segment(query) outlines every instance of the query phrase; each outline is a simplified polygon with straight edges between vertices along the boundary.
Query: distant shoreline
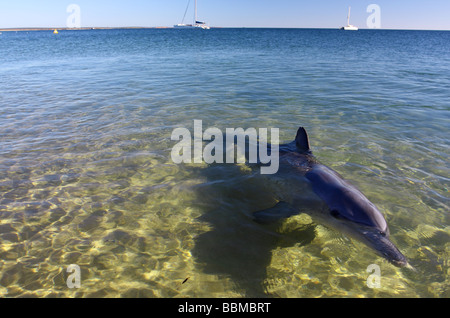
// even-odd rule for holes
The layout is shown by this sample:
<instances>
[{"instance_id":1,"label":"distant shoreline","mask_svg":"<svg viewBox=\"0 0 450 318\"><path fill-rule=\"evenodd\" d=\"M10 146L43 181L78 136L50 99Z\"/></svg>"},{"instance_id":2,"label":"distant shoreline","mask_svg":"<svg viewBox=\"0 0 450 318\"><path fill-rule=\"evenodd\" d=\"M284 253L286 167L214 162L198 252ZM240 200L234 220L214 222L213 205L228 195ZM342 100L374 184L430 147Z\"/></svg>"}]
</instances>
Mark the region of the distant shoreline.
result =
<instances>
[{"instance_id":1,"label":"distant shoreline","mask_svg":"<svg viewBox=\"0 0 450 318\"><path fill-rule=\"evenodd\" d=\"M55 30L62 31L85 30L103 30L124 29L163 29L172 28L170 27L84 27L78 28L56 27L34 27L32 28L0 28L0 32L8 32L29 31L51 31Z\"/></svg>"}]
</instances>

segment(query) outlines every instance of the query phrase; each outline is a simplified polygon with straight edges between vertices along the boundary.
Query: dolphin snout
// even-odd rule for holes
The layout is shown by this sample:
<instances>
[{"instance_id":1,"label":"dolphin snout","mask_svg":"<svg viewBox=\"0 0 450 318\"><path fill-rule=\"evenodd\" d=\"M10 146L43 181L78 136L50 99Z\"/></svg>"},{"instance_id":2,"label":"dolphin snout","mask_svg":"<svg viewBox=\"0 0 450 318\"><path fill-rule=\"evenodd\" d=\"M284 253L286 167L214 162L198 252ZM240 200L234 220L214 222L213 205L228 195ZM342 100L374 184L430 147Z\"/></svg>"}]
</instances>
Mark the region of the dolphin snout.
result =
<instances>
[{"instance_id":1,"label":"dolphin snout","mask_svg":"<svg viewBox=\"0 0 450 318\"><path fill-rule=\"evenodd\" d=\"M392 264L398 267L406 267L410 266L407 259L399 250L395 245L395 244L390 241L389 236L378 231L369 231L362 233L366 239L366 244L371 247L378 252L378 253Z\"/></svg>"},{"instance_id":2,"label":"dolphin snout","mask_svg":"<svg viewBox=\"0 0 450 318\"><path fill-rule=\"evenodd\" d=\"M408 265L408 261L407 259L391 241L386 237L381 237L377 242L373 242L375 243L375 249L386 259L391 263L396 266L399 267L404 267Z\"/></svg>"},{"instance_id":3,"label":"dolphin snout","mask_svg":"<svg viewBox=\"0 0 450 318\"><path fill-rule=\"evenodd\" d=\"M399 252L393 257L388 254L383 256L389 261L389 262L398 267L406 267L410 266L405 256Z\"/></svg>"}]
</instances>

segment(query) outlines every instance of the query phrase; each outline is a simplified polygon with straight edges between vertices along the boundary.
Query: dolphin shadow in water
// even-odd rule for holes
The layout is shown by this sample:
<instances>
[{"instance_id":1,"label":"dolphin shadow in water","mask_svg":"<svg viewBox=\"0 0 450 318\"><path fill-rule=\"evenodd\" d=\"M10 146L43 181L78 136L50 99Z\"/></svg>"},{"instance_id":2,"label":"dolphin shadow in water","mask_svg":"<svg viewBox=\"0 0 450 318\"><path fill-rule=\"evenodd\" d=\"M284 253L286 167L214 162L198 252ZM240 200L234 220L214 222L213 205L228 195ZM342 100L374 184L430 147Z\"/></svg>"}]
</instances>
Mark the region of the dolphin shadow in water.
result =
<instances>
[{"instance_id":1,"label":"dolphin shadow in water","mask_svg":"<svg viewBox=\"0 0 450 318\"><path fill-rule=\"evenodd\" d=\"M235 290L246 297L260 297L277 296L268 294L265 286L267 277L266 270L272 260L272 251L276 248L307 244L315 238L315 225L300 226L294 229L280 232L281 220L268 224L262 225L256 222L251 214L254 210L255 202L261 201L261 194L265 193L267 190L255 174L243 174L238 167L230 165L211 165L207 169L197 169L211 181L197 188L201 203L201 208L206 211L199 219L203 222L207 222L213 229L200 235L195 238L195 245L191 252L199 268L205 273L229 278L233 282ZM266 202L262 202L262 206L273 203L273 199L267 191Z\"/></svg>"}]
</instances>

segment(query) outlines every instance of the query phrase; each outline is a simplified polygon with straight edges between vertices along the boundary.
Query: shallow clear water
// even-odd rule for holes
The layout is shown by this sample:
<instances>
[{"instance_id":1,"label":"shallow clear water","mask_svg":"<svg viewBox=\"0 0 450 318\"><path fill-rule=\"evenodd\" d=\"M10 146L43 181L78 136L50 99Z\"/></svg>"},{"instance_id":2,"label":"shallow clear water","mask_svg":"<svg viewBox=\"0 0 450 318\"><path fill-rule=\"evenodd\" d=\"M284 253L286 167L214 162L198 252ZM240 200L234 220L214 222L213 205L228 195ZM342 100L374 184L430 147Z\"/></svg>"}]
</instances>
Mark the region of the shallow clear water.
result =
<instances>
[{"instance_id":1,"label":"shallow clear water","mask_svg":"<svg viewBox=\"0 0 450 318\"><path fill-rule=\"evenodd\" d=\"M190 30L108 30L45 32L4 32L0 37L0 296L84 297L449 297L450 224L449 220L450 32L402 31L360 31L272 29L215 29L207 31ZM254 223L251 213L272 206L275 200L265 179L242 165L173 164L170 153L175 143L169 139L174 128L192 128L194 119L203 120L204 129L212 126L220 128L279 127L281 141L292 141L299 125L307 128L316 157L358 186L385 215L393 240L418 272L396 268L361 244L322 226L314 226L304 213L274 227ZM81 289L69 289L66 283L70 263L81 267ZM368 265L377 263L381 270L380 288L367 287Z\"/></svg>"}]
</instances>

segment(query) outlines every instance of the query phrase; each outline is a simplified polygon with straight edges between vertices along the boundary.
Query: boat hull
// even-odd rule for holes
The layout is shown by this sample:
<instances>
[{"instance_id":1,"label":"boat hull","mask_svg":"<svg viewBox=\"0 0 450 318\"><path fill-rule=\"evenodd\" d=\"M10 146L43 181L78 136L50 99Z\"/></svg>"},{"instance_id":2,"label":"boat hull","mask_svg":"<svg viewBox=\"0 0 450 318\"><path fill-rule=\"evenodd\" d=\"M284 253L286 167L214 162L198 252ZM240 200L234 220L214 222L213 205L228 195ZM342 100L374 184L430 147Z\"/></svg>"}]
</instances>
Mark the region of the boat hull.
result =
<instances>
[{"instance_id":1,"label":"boat hull","mask_svg":"<svg viewBox=\"0 0 450 318\"><path fill-rule=\"evenodd\" d=\"M210 29L210 27L204 24L177 24L179 25L174 25L174 28L179 29Z\"/></svg>"},{"instance_id":2,"label":"boat hull","mask_svg":"<svg viewBox=\"0 0 450 318\"><path fill-rule=\"evenodd\" d=\"M348 26L342 27L341 30L353 31L357 31L358 29L358 27L350 25Z\"/></svg>"}]
</instances>

